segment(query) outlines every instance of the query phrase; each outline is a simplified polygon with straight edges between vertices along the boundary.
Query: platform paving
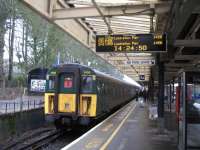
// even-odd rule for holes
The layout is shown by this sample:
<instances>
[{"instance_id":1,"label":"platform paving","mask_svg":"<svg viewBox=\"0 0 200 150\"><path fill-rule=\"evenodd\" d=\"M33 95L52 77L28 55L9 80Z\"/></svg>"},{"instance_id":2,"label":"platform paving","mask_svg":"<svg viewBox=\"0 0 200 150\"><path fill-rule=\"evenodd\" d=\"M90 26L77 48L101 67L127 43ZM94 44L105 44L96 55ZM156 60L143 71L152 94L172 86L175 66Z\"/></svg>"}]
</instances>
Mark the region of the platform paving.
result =
<instances>
[{"instance_id":1,"label":"platform paving","mask_svg":"<svg viewBox=\"0 0 200 150\"><path fill-rule=\"evenodd\" d=\"M150 120L148 117L148 112L146 108L144 108L137 106L135 110L133 111L119 131L113 139L106 149L111 150L177 150L177 139L176 141L177 135L173 132L165 129L162 133L158 130L157 125L157 120Z\"/></svg>"},{"instance_id":2,"label":"platform paving","mask_svg":"<svg viewBox=\"0 0 200 150\"><path fill-rule=\"evenodd\" d=\"M84 150L177 150L176 141L177 135L170 131L164 130L160 133L157 128L157 124L156 120L149 120L148 110L146 106L142 107L136 102L132 102L127 106L117 113L84 135L75 141L63 148L62 150L73 150L77 149Z\"/></svg>"}]
</instances>

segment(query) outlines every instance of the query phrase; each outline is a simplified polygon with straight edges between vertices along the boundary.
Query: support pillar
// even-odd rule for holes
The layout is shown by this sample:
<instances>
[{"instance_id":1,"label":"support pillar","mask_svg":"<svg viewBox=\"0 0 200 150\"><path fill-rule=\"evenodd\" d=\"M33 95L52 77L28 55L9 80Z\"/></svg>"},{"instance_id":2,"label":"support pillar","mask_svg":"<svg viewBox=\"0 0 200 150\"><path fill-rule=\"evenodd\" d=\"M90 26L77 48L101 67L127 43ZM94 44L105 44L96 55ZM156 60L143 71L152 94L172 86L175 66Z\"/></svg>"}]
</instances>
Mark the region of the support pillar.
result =
<instances>
[{"instance_id":1,"label":"support pillar","mask_svg":"<svg viewBox=\"0 0 200 150\"><path fill-rule=\"evenodd\" d=\"M163 62L159 62L159 90L158 105L158 116L159 118L163 118L164 116L164 66Z\"/></svg>"},{"instance_id":2,"label":"support pillar","mask_svg":"<svg viewBox=\"0 0 200 150\"><path fill-rule=\"evenodd\" d=\"M175 101L174 92L175 91L174 87L175 79L173 77L172 90L172 103Z\"/></svg>"},{"instance_id":3,"label":"support pillar","mask_svg":"<svg viewBox=\"0 0 200 150\"><path fill-rule=\"evenodd\" d=\"M160 61L160 57L159 54L157 58L158 62L158 80L159 84L158 89L159 87L158 102L158 109L157 107L158 111L157 109L158 113L158 132L162 134L163 132L164 134L164 63Z\"/></svg>"},{"instance_id":4,"label":"support pillar","mask_svg":"<svg viewBox=\"0 0 200 150\"><path fill-rule=\"evenodd\" d=\"M152 103L154 102L154 80L152 68L151 69L151 73L149 85L148 98L151 104Z\"/></svg>"},{"instance_id":5,"label":"support pillar","mask_svg":"<svg viewBox=\"0 0 200 150\"><path fill-rule=\"evenodd\" d=\"M172 103L171 105L172 101L172 83L170 81L170 85L169 96L169 102L170 104L169 107L171 113L171 107Z\"/></svg>"}]
</instances>

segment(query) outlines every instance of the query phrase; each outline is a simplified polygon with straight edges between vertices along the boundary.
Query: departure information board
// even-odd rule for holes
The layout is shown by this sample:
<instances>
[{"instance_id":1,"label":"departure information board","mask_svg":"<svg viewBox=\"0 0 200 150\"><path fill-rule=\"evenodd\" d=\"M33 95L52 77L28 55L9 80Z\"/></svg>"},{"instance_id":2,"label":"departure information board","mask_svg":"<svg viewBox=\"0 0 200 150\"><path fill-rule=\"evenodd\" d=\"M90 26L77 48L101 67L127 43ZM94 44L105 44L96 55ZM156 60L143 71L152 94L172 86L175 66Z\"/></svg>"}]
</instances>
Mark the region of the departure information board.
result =
<instances>
[{"instance_id":1,"label":"departure information board","mask_svg":"<svg viewBox=\"0 0 200 150\"><path fill-rule=\"evenodd\" d=\"M97 35L96 38L96 52L166 52L167 50L166 38L166 34L130 34L126 35Z\"/></svg>"}]
</instances>

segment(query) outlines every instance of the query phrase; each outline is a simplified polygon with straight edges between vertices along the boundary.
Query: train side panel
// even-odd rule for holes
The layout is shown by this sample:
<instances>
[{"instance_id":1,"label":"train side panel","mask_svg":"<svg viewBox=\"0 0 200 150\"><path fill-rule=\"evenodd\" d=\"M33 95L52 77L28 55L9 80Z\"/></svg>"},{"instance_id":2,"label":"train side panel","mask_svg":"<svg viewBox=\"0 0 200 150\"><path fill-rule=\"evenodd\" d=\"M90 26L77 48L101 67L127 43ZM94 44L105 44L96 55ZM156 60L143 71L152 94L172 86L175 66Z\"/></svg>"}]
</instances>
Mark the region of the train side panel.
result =
<instances>
[{"instance_id":1,"label":"train side panel","mask_svg":"<svg viewBox=\"0 0 200 150\"><path fill-rule=\"evenodd\" d=\"M97 112L100 112L97 114L101 114L106 113L110 111L114 108L127 102L134 98L136 95L136 91L137 87L131 86L128 84L123 84L123 82L116 81L114 80L110 80L104 77L97 77L97 98Z\"/></svg>"}]
</instances>

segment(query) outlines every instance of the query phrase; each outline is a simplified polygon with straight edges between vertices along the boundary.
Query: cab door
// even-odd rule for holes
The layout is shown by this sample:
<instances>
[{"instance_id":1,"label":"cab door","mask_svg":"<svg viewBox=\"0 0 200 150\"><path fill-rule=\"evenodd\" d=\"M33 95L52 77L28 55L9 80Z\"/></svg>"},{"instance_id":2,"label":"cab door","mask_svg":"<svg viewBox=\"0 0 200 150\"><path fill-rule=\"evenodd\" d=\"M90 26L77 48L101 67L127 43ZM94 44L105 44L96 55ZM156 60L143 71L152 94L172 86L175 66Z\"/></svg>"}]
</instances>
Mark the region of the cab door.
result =
<instances>
[{"instance_id":1,"label":"cab door","mask_svg":"<svg viewBox=\"0 0 200 150\"><path fill-rule=\"evenodd\" d=\"M79 86L80 82L79 71L78 69L66 69L68 70L63 70L59 72L57 79L57 87L58 87L56 92L57 106L57 112L60 113L78 113L78 110L77 110L79 102L79 95L80 91Z\"/></svg>"}]
</instances>

